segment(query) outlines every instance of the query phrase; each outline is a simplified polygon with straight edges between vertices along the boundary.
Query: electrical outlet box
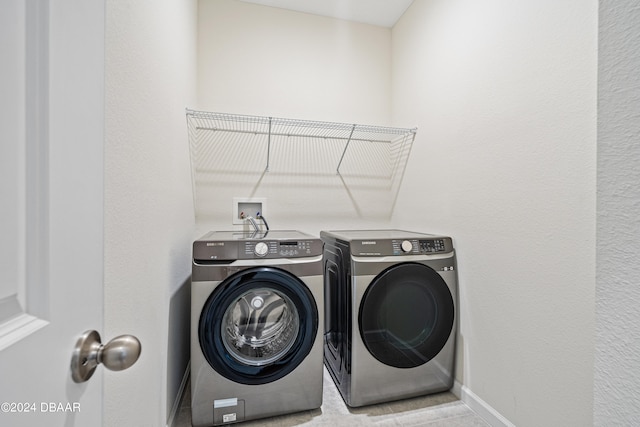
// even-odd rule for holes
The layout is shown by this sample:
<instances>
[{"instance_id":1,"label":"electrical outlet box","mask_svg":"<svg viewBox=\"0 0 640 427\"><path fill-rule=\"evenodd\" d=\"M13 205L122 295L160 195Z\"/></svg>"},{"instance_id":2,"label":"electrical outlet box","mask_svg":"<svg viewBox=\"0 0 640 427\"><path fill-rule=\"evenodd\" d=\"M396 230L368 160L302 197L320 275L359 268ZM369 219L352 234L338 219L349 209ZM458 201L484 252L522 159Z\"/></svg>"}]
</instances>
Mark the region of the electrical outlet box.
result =
<instances>
[{"instance_id":1,"label":"electrical outlet box","mask_svg":"<svg viewBox=\"0 0 640 427\"><path fill-rule=\"evenodd\" d=\"M266 198L246 198L234 197L233 200L232 223L238 225L242 224L246 221L241 217L244 212L245 217L250 216L256 218L258 213L260 213L266 217L268 216L266 209Z\"/></svg>"}]
</instances>

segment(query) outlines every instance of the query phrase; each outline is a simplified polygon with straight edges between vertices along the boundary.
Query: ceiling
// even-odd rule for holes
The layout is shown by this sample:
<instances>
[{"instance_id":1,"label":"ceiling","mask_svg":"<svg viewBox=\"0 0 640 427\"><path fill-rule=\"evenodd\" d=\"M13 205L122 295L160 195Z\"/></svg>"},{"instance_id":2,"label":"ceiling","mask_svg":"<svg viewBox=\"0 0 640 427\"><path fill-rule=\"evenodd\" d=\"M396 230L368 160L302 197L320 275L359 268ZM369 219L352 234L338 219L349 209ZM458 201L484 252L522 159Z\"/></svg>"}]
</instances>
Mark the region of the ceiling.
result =
<instances>
[{"instance_id":1,"label":"ceiling","mask_svg":"<svg viewBox=\"0 0 640 427\"><path fill-rule=\"evenodd\" d=\"M241 1L312 14L325 16L386 27L392 27L411 4L414 0L241 0Z\"/></svg>"}]
</instances>

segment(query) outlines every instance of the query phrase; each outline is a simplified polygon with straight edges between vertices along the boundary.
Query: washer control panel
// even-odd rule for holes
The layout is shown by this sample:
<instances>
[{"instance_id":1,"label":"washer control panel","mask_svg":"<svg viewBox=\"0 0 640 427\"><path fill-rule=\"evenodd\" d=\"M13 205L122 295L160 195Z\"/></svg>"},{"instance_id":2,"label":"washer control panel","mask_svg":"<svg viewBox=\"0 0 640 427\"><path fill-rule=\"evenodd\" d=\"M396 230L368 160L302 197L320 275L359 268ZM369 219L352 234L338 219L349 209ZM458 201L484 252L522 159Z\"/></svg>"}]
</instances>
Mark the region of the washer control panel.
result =
<instances>
[{"instance_id":1,"label":"washer control panel","mask_svg":"<svg viewBox=\"0 0 640 427\"><path fill-rule=\"evenodd\" d=\"M239 259L272 258L287 258L306 257L315 255L314 251L317 251L317 241L311 240L284 241L272 240L264 240L260 241L248 241L244 242L244 252L239 254Z\"/></svg>"},{"instance_id":2,"label":"washer control panel","mask_svg":"<svg viewBox=\"0 0 640 427\"><path fill-rule=\"evenodd\" d=\"M237 260L257 259L296 258L322 256L323 245L322 240L311 235L297 231L281 230L261 234L240 232L210 232L193 243L193 261L199 263L225 263Z\"/></svg>"}]
</instances>

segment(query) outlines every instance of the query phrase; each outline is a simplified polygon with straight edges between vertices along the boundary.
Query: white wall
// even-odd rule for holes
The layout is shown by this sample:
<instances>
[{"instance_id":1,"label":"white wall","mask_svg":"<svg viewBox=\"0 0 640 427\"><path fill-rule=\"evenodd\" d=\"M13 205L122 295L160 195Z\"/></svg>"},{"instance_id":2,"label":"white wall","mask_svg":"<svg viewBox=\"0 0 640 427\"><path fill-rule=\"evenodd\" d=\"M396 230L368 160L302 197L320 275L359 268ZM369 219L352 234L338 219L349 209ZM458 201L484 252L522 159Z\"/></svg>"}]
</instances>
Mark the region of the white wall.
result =
<instances>
[{"instance_id":1,"label":"white wall","mask_svg":"<svg viewBox=\"0 0 640 427\"><path fill-rule=\"evenodd\" d=\"M457 380L517 426L584 426L592 424L594 328L597 1L518 1L416 0L392 31L393 122L415 122L422 141L414 146L393 220L395 225L453 235L458 254L461 307Z\"/></svg>"},{"instance_id":2,"label":"white wall","mask_svg":"<svg viewBox=\"0 0 640 427\"><path fill-rule=\"evenodd\" d=\"M637 425L640 419L640 350L640 311L637 306L640 301L640 238L640 151L637 146L640 135L640 34L640 9L636 1L602 0L600 4L599 25L599 72L597 210L597 243L596 336L594 402L594 426Z\"/></svg>"},{"instance_id":3,"label":"white wall","mask_svg":"<svg viewBox=\"0 0 640 427\"><path fill-rule=\"evenodd\" d=\"M388 126L390 119L390 100L391 34L390 29L229 0L199 0L198 73L198 104L195 108L207 111ZM263 164L252 169L236 162L234 171L211 170L210 178L214 185L201 189L198 202L208 204L203 212L199 210L198 224L202 233L210 229L232 229L232 197L262 197L267 199L268 212L264 213L273 229L297 229L317 233L321 228L353 226L363 227L384 225L391 216L391 202L381 204L379 200L392 201L394 196L384 185L362 185L336 175L339 153L332 164L316 173L326 154L325 147L320 142L309 150L284 152L283 157L272 159L273 167L263 175ZM239 147L220 147L214 149L219 159L231 153L237 161Z\"/></svg>"},{"instance_id":4,"label":"white wall","mask_svg":"<svg viewBox=\"0 0 640 427\"><path fill-rule=\"evenodd\" d=\"M105 426L165 426L182 375L187 368L188 346L183 346L182 354L175 352L179 332L188 337L188 323L176 332L174 319L188 319L188 306L183 295L190 272L191 242L194 224L184 107L193 104L195 98L197 5L195 1L171 0L118 1L108 0L106 6L105 228L105 340L124 333L136 335L142 341L142 352L139 361L125 373L105 372ZM182 307L182 316L176 313L177 308L171 305L175 299Z\"/></svg>"},{"instance_id":5,"label":"white wall","mask_svg":"<svg viewBox=\"0 0 640 427\"><path fill-rule=\"evenodd\" d=\"M198 108L210 111L317 120L340 121L388 125L390 109L390 29L230 0L199 0L198 84Z\"/></svg>"},{"instance_id":6,"label":"white wall","mask_svg":"<svg viewBox=\"0 0 640 427\"><path fill-rule=\"evenodd\" d=\"M365 208L378 191L369 192L360 206L353 202L359 191L326 176L308 178L303 174L252 175L237 182L223 175L216 198L221 207L204 227L230 228L231 196L269 197L271 225L315 232L323 228L392 226L452 234L458 250L461 293L461 334L457 377L463 384L518 426L592 424L595 242L595 150L597 5L594 1L492 2L417 0L393 31L225 0L199 1L198 104L193 95L191 20L195 11L192 2L107 2L106 291L106 337L121 333L137 333L143 341L142 359L129 375L106 374L108 425L161 425L166 417L168 302L189 274L191 211L184 133L183 105L214 111L372 124L417 125L419 132L397 204L379 215ZM140 400L118 398L134 394Z\"/></svg>"}]
</instances>

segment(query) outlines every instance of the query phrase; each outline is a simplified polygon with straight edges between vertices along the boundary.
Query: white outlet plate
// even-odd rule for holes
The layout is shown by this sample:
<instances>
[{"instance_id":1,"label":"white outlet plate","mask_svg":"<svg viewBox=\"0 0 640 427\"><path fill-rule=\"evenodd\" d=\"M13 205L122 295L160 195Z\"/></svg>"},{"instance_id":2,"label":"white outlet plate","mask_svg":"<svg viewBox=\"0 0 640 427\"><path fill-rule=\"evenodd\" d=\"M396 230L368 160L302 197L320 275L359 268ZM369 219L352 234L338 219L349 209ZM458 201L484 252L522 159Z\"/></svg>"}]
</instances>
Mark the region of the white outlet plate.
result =
<instances>
[{"instance_id":1,"label":"white outlet plate","mask_svg":"<svg viewBox=\"0 0 640 427\"><path fill-rule=\"evenodd\" d=\"M240 218L240 213L244 211L245 215L255 217L258 211L266 217L268 217L266 198L251 198L233 197L232 216L232 224L237 225L245 224L245 220Z\"/></svg>"}]
</instances>

